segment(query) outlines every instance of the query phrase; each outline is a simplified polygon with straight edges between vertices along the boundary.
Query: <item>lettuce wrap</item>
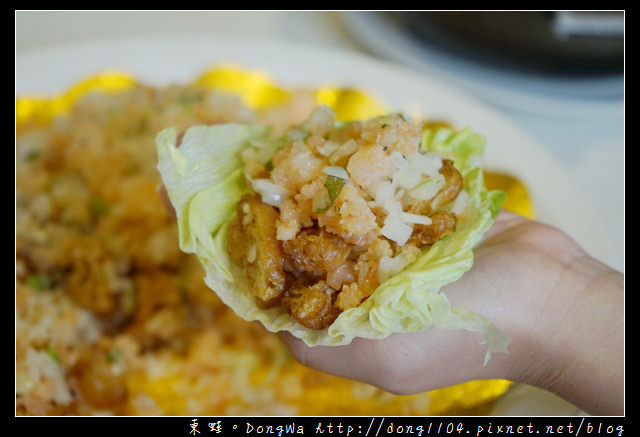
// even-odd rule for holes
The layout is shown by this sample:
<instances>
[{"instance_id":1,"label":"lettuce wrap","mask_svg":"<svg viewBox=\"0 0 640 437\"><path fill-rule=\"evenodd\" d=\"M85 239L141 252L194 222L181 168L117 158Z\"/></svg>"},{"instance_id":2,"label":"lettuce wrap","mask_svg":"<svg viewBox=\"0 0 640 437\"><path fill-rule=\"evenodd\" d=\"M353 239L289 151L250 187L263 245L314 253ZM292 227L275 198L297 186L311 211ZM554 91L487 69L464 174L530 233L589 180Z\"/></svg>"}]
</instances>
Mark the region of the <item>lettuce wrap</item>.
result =
<instances>
[{"instance_id":1,"label":"lettuce wrap","mask_svg":"<svg viewBox=\"0 0 640 437\"><path fill-rule=\"evenodd\" d=\"M487 318L464 308L451 306L446 296L439 289L459 279L473 265L473 249L492 225L505 198L505 194L498 191L489 191L484 187L482 166L485 139L469 128L458 131L446 128L424 130L420 147L421 151L449 155L463 177L465 196L465 220L459 223L454 233L425 248L413 262L384 280L366 300L356 307L343 311L328 328L320 330L306 329L281 307L265 308L257 304L239 267L231 261L227 248L230 224L236 216L236 206L243 195L251 192L251 184L244 175L241 153L251 147L265 163L284 143L283 138L271 138L269 127L237 124L191 126L182 137L175 127L166 128L157 135L158 168L177 217L181 251L196 255L205 270L205 282L236 314L248 321L258 320L271 332L288 331L309 345L335 346L348 344L355 338L380 339L395 333L407 333L421 331L431 327L439 329L463 329L481 333L487 346L485 365L493 352L506 352L510 339Z\"/></svg>"}]
</instances>

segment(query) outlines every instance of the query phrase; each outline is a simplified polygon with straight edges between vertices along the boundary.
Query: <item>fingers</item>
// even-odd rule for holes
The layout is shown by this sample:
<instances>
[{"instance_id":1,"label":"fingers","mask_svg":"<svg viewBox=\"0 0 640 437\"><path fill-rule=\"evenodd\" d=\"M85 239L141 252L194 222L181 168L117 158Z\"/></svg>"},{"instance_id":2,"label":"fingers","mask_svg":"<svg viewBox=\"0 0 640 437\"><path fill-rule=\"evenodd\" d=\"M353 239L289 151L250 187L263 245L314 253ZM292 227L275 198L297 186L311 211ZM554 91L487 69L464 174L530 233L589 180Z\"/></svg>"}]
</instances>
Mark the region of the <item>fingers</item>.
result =
<instances>
[{"instance_id":1,"label":"fingers","mask_svg":"<svg viewBox=\"0 0 640 437\"><path fill-rule=\"evenodd\" d=\"M306 366L330 374L372 384L379 385L379 368L385 361L378 353L382 344L380 340L374 345L371 340L361 339L355 339L350 344L343 346L319 346L309 347L301 340L286 332L279 332L278 336L287 347L296 360Z\"/></svg>"},{"instance_id":2,"label":"fingers","mask_svg":"<svg viewBox=\"0 0 640 437\"><path fill-rule=\"evenodd\" d=\"M168 194L163 184L158 190L162 201L167 210L171 216L175 219L177 216L174 208L168 196Z\"/></svg>"},{"instance_id":3,"label":"fingers","mask_svg":"<svg viewBox=\"0 0 640 437\"><path fill-rule=\"evenodd\" d=\"M481 366L487 349L478 339L478 335L464 330L429 330L418 333L404 334L396 334L383 339L372 340L359 338L344 346L320 346L310 347L287 332L281 332L277 334L297 361L308 367L330 374L370 384L394 394L405 395L412 394L480 378L494 378L501 374L496 368L497 357L492 359L491 365Z\"/></svg>"},{"instance_id":4,"label":"fingers","mask_svg":"<svg viewBox=\"0 0 640 437\"><path fill-rule=\"evenodd\" d=\"M321 346L311 347L307 346L304 342L285 331L282 331L277 334L297 361L304 365L324 372L342 376L344 371L342 363L350 354L348 348L342 347L327 347Z\"/></svg>"},{"instance_id":5,"label":"fingers","mask_svg":"<svg viewBox=\"0 0 640 437\"><path fill-rule=\"evenodd\" d=\"M170 215L175 219L177 218L176 212L168 196L168 194L164 185L161 185L159 189L158 189L160 197L161 197L162 201ZM184 130L178 134L176 141L176 148L180 147L185 133Z\"/></svg>"},{"instance_id":6,"label":"fingers","mask_svg":"<svg viewBox=\"0 0 640 437\"><path fill-rule=\"evenodd\" d=\"M486 232L483 239L485 240L489 239L494 236L499 234L512 227L529 221L528 219L520 215L504 209L501 209L497 217L495 222L491 228Z\"/></svg>"}]
</instances>

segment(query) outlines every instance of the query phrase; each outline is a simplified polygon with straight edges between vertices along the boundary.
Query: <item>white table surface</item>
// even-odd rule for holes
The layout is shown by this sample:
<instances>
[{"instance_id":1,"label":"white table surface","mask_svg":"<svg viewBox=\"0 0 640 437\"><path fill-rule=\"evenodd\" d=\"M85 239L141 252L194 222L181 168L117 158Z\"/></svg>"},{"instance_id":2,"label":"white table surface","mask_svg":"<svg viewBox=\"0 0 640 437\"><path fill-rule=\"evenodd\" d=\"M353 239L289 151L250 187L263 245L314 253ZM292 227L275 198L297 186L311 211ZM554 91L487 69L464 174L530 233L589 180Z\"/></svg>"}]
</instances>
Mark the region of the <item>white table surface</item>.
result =
<instances>
[{"instance_id":1,"label":"white table surface","mask_svg":"<svg viewBox=\"0 0 640 437\"><path fill-rule=\"evenodd\" d=\"M269 11L261 12L229 11L149 12L112 11L16 11L16 56L39 50L82 41L95 41L130 36L179 35L256 37L264 40L287 41L370 54L346 29L340 12L306 12ZM607 261L616 269L624 271L624 115L595 119L549 116L501 108L497 108L515 124L534 138L562 164L584 193L597 215L611 247L611 255ZM541 168L541 178L545 174Z\"/></svg>"}]
</instances>

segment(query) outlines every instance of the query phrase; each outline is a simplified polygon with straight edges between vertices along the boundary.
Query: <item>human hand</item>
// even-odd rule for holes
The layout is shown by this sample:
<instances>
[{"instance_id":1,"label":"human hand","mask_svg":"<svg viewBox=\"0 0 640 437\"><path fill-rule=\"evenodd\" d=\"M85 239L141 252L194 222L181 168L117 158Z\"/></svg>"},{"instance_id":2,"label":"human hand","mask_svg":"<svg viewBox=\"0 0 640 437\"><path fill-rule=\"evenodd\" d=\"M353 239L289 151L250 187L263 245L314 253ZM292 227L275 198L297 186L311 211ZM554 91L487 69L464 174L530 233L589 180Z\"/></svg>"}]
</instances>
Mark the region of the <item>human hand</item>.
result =
<instances>
[{"instance_id":1,"label":"human hand","mask_svg":"<svg viewBox=\"0 0 640 437\"><path fill-rule=\"evenodd\" d=\"M396 334L382 340L356 339L347 346L310 348L286 332L278 334L301 364L329 373L369 383L397 394L417 393L476 379L503 378L544 388L561 396L593 414L623 414L623 294L622 275L590 257L566 234L552 227L503 211L475 253L474 267L459 280L442 288L452 305L464 307L487 317L512 338L508 354L494 354L486 366L482 365L486 347L480 343L480 334L464 331L429 330L411 334Z\"/></svg>"}]
</instances>

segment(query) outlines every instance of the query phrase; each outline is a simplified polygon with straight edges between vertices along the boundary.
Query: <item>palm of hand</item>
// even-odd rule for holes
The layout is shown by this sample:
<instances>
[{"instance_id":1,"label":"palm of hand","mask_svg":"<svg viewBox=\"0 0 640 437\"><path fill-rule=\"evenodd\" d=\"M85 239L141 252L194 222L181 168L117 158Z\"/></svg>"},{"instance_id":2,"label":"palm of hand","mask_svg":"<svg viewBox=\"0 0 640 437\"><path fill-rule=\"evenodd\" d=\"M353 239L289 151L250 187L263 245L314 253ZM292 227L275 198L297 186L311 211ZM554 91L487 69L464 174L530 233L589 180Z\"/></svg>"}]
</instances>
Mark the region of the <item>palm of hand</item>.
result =
<instances>
[{"instance_id":1,"label":"palm of hand","mask_svg":"<svg viewBox=\"0 0 640 437\"><path fill-rule=\"evenodd\" d=\"M527 220L514 214L503 212L475 252L474 267L458 281L443 288L452 305L464 307L486 316L513 338L540 338L540 329L551 329L555 322L540 320L546 317L544 307L552 296L554 288L575 260L586 254L565 234L553 228ZM282 339L297 359L304 364L325 372L369 383L398 394L410 394L442 387L474 379L491 378L522 379L516 372L536 372L540 369L529 369L527 364L536 352L535 341L520 341L511 343L509 354L494 354L487 366L482 366L485 349L479 334L463 331L427 330L419 333L394 335L382 340L356 339L347 346L308 348L299 340L287 334L281 334Z\"/></svg>"}]
</instances>

